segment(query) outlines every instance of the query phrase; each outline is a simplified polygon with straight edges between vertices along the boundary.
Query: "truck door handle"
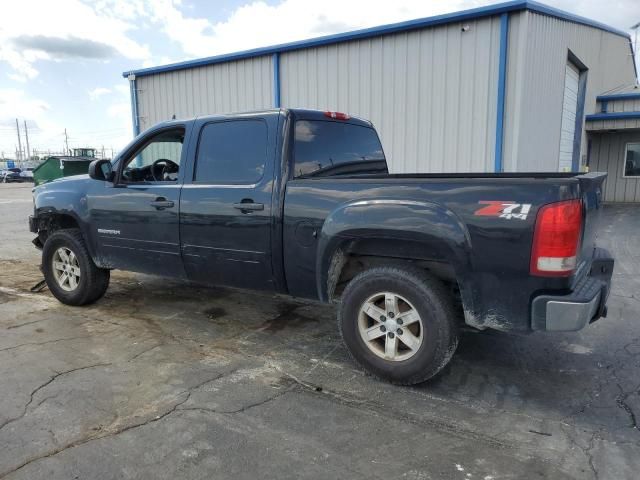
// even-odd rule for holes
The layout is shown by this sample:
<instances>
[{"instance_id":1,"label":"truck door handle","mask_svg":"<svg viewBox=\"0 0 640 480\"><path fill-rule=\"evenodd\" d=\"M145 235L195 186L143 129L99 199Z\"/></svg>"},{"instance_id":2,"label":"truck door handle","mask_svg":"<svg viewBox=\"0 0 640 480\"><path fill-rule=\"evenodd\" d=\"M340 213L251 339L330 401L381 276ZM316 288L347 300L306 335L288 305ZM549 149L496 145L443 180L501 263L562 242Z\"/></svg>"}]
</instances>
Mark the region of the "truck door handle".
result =
<instances>
[{"instance_id":1,"label":"truck door handle","mask_svg":"<svg viewBox=\"0 0 640 480\"><path fill-rule=\"evenodd\" d=\"M255 203L250 199L244 199L240 202L233 204L233 207L242 211L242 213L248 213L252 211L260 211L264 210L264 204L260 203Z\"/></svg>"},{"instance_id":2,"label":"truck door handle","mask_svg":"<svg viewBox=\"0 0 640 480\"><path fill-rule=\"evenodd\" d=\"M158 210L161 210L174 207L174 202L166 199L167 198L162 197L158 197L155 201L150 202L150 205Z\"/></svg>"}]
</instances>

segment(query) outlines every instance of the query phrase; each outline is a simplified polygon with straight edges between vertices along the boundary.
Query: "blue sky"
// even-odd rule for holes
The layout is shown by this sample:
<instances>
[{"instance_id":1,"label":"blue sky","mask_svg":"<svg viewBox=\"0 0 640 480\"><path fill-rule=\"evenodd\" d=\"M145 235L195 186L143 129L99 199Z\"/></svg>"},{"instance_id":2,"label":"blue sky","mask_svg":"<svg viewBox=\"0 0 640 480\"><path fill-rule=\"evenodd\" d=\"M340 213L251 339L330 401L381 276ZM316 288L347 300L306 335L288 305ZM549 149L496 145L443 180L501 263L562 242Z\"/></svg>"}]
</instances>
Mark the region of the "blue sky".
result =
<instances>
[{"instance_id":1,"label":"blue sky","mask_svg":"<svg viewBox=\"0 0 640 480\"><path fill-rule=\"evenodd\" d=\"M322 0L280 0L258 1L234 0L142 0L132 1L110 0L22 0L3 4L0 20L0 153L13 158L16 144L15 117L19 118L21 130L26 119L29 128L31 149L60 151L64 144L64 128L69 133L69 147L86 146L118 150L132 138L128 83L121 75L123 71L345 31L480 6L495 2L476 0ZM623 30L640 20L640 3L636 0L546 0L547 4L609 24Z\"/></svg>"}]
</instances>

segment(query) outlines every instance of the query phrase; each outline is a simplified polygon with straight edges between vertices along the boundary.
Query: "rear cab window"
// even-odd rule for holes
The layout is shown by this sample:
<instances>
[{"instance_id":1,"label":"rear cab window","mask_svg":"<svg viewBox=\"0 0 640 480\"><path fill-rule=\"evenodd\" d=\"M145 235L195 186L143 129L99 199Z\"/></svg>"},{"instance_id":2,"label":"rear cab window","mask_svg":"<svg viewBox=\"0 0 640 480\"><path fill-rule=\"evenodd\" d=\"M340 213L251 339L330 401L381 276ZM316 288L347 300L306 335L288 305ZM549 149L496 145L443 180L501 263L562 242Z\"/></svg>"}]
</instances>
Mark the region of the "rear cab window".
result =
<instances>
[{"instance_id":1,"label":"rear cab window","mask_svg":"<svg viewBox=\"0 0 640 480\"><path fill-rule=\"evenodd\" d=\"M380 141L376 132L373 128L352 123L318 120L304 120L300 119L295 121L294 146L294 178L302 178L328 176L387 173L386 161Z\"/></svg>"}]
</instances>

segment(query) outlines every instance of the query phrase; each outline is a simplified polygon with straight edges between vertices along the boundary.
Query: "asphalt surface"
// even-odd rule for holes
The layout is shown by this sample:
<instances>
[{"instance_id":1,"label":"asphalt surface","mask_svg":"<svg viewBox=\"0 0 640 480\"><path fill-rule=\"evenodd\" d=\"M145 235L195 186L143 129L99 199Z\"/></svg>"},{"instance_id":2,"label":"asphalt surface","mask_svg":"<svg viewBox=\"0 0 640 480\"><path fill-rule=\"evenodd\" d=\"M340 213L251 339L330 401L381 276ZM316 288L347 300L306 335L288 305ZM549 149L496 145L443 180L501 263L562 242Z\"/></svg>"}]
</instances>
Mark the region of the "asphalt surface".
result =
<instances>
[{"instance_id":1,"label":"asphalt surface","mask_svg":"<svg viewBox=\"0 0 640 480\"><path fill-rule=\"evenodd\" d=\"M394 387L363 374L349 359L338 337L333 308L280 297L234 290L195 288L161 279L116 272L106 297L92 307L74 308L61 305L46 291L33 294L28 289L39 280L39 252L31 246L25 220L31 209L30 185L0 185L0 479L88 478L115 479L139 478L294 479L307 478L500 479L523 478L636 479L640 470L640 437L636 416L640 411L640 275L640 210L635 206L608 206L600 242L618 257L608 317L577 333L518 336L498 333L465 334L449 367L430 383L412 388Z\"/></svg>"}]
</instances>

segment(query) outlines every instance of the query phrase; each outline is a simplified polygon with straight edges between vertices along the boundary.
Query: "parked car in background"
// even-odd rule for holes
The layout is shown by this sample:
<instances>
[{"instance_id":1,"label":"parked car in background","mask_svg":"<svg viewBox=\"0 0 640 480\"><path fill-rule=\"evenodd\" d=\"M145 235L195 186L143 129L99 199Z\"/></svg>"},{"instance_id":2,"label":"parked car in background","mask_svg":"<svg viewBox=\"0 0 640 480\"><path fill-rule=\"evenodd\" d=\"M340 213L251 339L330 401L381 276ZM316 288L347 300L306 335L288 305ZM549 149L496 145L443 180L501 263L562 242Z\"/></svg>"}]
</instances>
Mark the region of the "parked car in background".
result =
<instances>
[{"instance_id":1,"label":"parked car in background","mask_svg":"<svg viewBox=\"0 0 640 480\"><path fill-rule=\"evenodd\" d=\"M19 175L22 182L32 182L34 181L34 177L33 168L29 167L21 171Z\"/></svg>"},{"instance_id":2,"label":"parked car in background","mask_svg":"<svg viewBox=\"0 0 640 480\"><path fill-rule=\"evenodd\" d=\"M5 183L19 182L22 181L20 174L22 170L19 168L11 168L6 170L6 172L1 180Z\"/></svg>"}]
</instances>

